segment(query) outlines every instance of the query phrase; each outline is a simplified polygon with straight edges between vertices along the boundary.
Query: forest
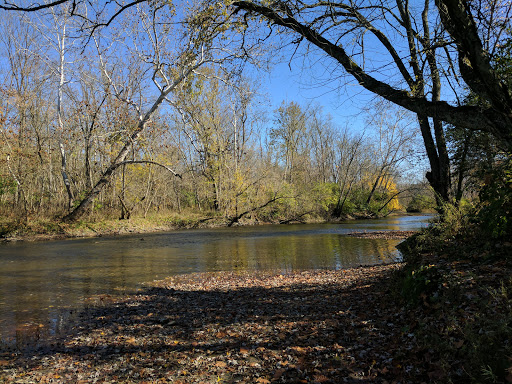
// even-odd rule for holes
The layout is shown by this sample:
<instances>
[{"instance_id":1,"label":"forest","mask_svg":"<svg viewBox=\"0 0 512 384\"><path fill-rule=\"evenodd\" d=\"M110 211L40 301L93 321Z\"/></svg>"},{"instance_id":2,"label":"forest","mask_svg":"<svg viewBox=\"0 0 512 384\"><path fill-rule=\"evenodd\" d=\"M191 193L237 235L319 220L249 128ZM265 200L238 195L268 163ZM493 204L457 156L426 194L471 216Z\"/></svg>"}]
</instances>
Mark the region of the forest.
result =
<instances>
[{"instance_id":1,"label":"forest","mask_svg":"<svg viewBox=\"0 0 512 384\"><path fill-rule=\"evenodd\" d=\"M256 31L252 40L229 24L233 15L215 15L215 19L199 20L189 14L207 5L199 4L191 7L156 3L135 5L115 18L115 24L105 28L84 16L67 14L67 5L51 7L40 13L4 13L1 42L2 70L2 140L0 205L3 237L28 229L51 232L58 221L95 221L141 217L153 222L187 226L210 221L226 225L261 222L269 223L339 219L350 215L375 216L397 211L434 209L434 198L422 176L425 156L418 139L419 131L413 114L384 100L375 100L360 112L365 122L362 128L355 128L347 121L336 121L315 102L301 103L291 100L272 107L253 70L273 64L266 52L279 41L258 42ZM74 12L93 12L85 7ZM208 9L201 11L208 18Z\"/></svg>"},{"instance_id":2,"label":"forest","mask_svg":"<svg viewBox=\"0 0 512 384\"><path fill-rule=\"evenodd\" d=\"M386 215L393 212L431 210L446 204L475 203L483 181L508 164L510 145L510 6L496 1L475 4L466 12L467 36L450 27L459 21L448 11L427 2L422 6L399 1L393 8L380 4L339 4L334 15L324 3L281 7L253 2L218 3L200 2L192 4L136 1L122 5L60 0L39 5L4 3L1 42L2 79L0 185L1 233L5 237L28 229L51 232L57 223L143 218L153 222L187 226L209 223L224 224L334 220L346 217ZM335 120L319 103L284 100L273 106L258 79L276 63L296 59L315 70L313 59L331 74L324 80L343 90L355 81L375 98L360 108L362 124Z\"/></svg>"},{"instance_id":3,"label":"forest","mask_svg":"<svg viewBox=\"0 0 512 384\"><path fill-rule=\"evenodd\" d=\"M100 304L84 314L76 332L50 351L26 357L14 352L0 353L0 376L11 382L85 382L94 376L106 382L298 382L353 382L512 383L512 46L512 2L503 0L353 0L341 1L266 0L128 1L50 0L43 2L1 1L0 70L0 237L10 240L36 234L76 236L159 230L266 223L333 222L356 217L372 218L407 211L436 213L433 223L398 245L403 262L326 271L249 275L226 272L186 275L157 282L138 295ZM273 100L262 79L283 62L311 75L311 85L329 87L334 98L368 96L355 121L334 118L327 105L298 99Z\"/></svg>"}]
</instances>

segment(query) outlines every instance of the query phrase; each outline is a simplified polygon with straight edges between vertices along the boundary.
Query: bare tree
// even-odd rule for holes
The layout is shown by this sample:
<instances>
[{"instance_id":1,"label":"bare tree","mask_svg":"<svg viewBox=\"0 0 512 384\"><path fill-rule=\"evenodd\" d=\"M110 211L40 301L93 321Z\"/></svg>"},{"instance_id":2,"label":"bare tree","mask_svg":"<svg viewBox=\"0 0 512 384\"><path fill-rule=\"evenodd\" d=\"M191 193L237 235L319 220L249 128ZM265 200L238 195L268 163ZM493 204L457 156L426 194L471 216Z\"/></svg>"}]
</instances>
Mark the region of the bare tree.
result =
<instances>
[{"instance_id":1,"label":"bare tree","mask_svg":"<svg viewBox=\"0 0 512 384\"><path fill-rule=\"evenodd\" d=\"M172 95L179 89L187 86L187 79L205 65L227 65L247 55L249 51L241 52L230 46L236 42L220 39L227 29L223 26L228 16L223 16L216 10L208 10L200 12L194 7L188 11L184 9L177 11L171 8L165 3L137 4L135 16L139 23L132 23L136 28L122 31L130 40L129 45L124 45L125 50L129 47L130 54L135 63L131 72L126 73L125 69L110 63L102 36L95 33L92 37L96 46L103 76L109 84L110 92L119 100L131 108L137 120L135 127L129 128L129 133L126 140L111 163L102 173L101 177L78 205L65 219L73 220L81 216L94 199L108 183L115 170L122 165L128 164L127 157L135 144L141 137L159 109L167 103L173 104ZM107 47L116 42L107 42ZM147 99L153 99L148 104Z\"/></svg>"},{"instance_id":2,"label":"bare tree","mask_svg":"<svg viewBox=\"0 0 512 384\"><path fill-rule=\"evenodd\" d=\"M277 1L270 4L256 1L235 1L233 5L236 13L241 13L244 20L249 20L248 15L255 15L269 21L271 30L285 31L300 38L294 40L297 44L306 41L319 49L338 64L364 88L388 100L417 114L432 172L427 175L431 184L441 198L449 200L450 180L449 162L442 121L476 130L485 130L496 136L507 150L512 149L512 102L509 91L497 75L491 64L491 58L483 46L475 20L465 0L436 0L436 9L426 0L418 13L406 0L396 0L394 8L391 3L373 0L360 3L352 1L334 3L329 1L312 2L294 1ZM451 76L451 85L455 77L463 79L470 89L489 102L489 107L452 105L441 99L441 77L443 73ZM368 53L375 41L378 45L374 61ZM429 23L434 19L439 14L442 24L431 27ZM454 64L453 56L459 58L458 69ZM442 58L445 71L441 72L439 62ZM510 10L511 4L505 4L505 15ZM382 63L383 59L387 60L384 73ZM373 40L365 37L373 34Z\"/></svg>"},{"instance_id":3,"label":"bare tree","mask_svg":"<svg viewBox=\"0 0 512 384\"><path fill-rule=\"evenodd\" d=\"M275 111L275 126L270 132L270 137L278 152L284 160L284 179L291 183L294 179L297 171L304 159L304 152L308 147L307 142L308 138L309 120L309 112L308 108L303 108L295 102L286 103L284 101L279 108Z\"/></svg>"},{"instance_id":4,"label":"bare tree","mask_svg":"<svg viewBox=\"0 0 512 384\"><path fill-rule=\"evenodd\" d=\"M387 185L394 177L398 173L398 167L409 157L413 147L414 137L416 133L411 127L412 123L410 114L403 110L398 110L382 102L379 106L374 104L367 124L373 127L377 132L372 150L375 165L374 180L369 194L366 200L368 206L380 185L386 190Z\"/></svg>"},{"instance_id":5,"label":"bare tree","mask_svg":"<svg viewBox=\"0 0 512 384\"><path fill-rule=\"evenodd\" d=\"M40 15L33 19L23 18L23 22L31 24L45 43L46 48L44 51L39 49L32 51L27 51L26 54L35 56L47 66L56 83L56 91L55 111L56 117L55 130L54 134L57 138L61 164L60 169L62 178L68 198L67 203L67 209L70 209L74 199L74 194L67 168L67 158L66 149L63 137L66 129L65 124L66 117L65 112L65 89L71 81L70 68L73 63L69 58L70 53L73 48L74 41L68 37L73 27L72 22L68 14L57 7L51 7L45 15Z\"/></svg>"}]
</instances>

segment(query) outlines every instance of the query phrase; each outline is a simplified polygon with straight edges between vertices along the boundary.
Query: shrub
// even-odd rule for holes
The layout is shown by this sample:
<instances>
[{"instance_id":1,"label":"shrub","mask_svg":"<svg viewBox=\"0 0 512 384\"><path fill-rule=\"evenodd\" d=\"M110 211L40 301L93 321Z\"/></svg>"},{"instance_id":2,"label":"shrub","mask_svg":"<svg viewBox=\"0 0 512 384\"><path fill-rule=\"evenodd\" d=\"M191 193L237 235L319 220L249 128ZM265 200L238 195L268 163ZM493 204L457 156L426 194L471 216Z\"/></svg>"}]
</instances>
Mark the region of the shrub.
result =
<instances>
[{"instance_id":1,"label":"shrub","mask_svg":"<svg viewBox=\"0 0 512 384\"><path fill-rule=\"evenodd\" d=\"M406 211L411 213L422 212L427 212L435 210L436 204L435 200L433 197L422 194L418 194L413 197L406 208Z\"/></svg>"},{"instance_id":2,"label":"shrub","mask_svg":"<svg viewBox=\"0 0 512 384\"><path fill-rule=\"evenodd\" d=\"M407 271L405 276L402 281L402 294L408 303L413 304L418 304L421 299L427 302L435 301L440 283L441 275L436 267L432 265L422 266L418 268Z\"/></svg>"},{"instance_id":3,"label":"shrub","mask_svg":"<svg viewBox=\"0 0 512 384\"><path fill-rule=\"evenodd\" d=\"M512 159L508 158L490 174L487 175L486 185L482 189L479 195L481 203L481 207L477 217L483 232L485 236L489 236L494 239L505 238L512 238Z\"/></svg>"}]
</instances>

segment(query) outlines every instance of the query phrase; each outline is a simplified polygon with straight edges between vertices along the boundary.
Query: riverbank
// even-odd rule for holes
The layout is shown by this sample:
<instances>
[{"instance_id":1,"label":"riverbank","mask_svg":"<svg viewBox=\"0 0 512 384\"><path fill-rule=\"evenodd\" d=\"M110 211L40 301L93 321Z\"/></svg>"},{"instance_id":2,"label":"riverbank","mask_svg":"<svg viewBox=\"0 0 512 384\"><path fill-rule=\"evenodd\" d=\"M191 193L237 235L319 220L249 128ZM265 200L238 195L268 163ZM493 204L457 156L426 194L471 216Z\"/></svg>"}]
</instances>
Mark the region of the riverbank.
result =
<instances>
[{"instance_id":1,"label":"riverbank","mask_svg":"<svg viewBox=\"0 0 512 384\"><path fill-rule=\"evenodd\" d=\"M259 273L246 274L222 273L186 275L154 283L140 294L94 308L82 314L80 322L69 337L51 342L48 348L29 354L4 353L0 355L0 381L8 383L87 383L91 382L180 383L312 383L369 381L374 382L396 381L409 376L412 368L409 353L416 349L416 340L410 332L410 319L405 310L386 298L391 297L393 276L402 265L393 264L334 271L313 271L282 275Z\"/></svg>"},{"instance_id":2,"label":"riverbank","mask_svg":"<svg viewBox=\"0 0 512 384\"><path fill-rule=\"evenodd\" d=\"M478 265L468 262L451 262L431 255L430 268L435 268L444 281L437 288L437 303L430 294L420 295L416 304L402 300L396 287L404 264L381 265L334 271L308 271L288 274L219 272L184 275L155 282L136 295L110 302L98 301L97 305L82 313L79 321L67 337L48 341L47 347L27 353L0 352L0 381L7 383L258 383L407 383L486 382L470 375L487 367L473 366L474 348L483 348L480 354L506 346L509 340L495 340L497 330L489 325L510 321L506 291L500 290L500 281L506 281L512 271L510 264ZM512 374L503 381L493 379L488 382L510 382ZM504 348L503 362L508 359Z\"/></svg>"},{"instance_id":3,"label":"riverbank","mask_svg":"<svg viewBox=\"0 0 512 384\"><path fill-rule=\"evenodd\" d=\"M177 216L154 216L146 218L136 217L126 220L111 219L80 221L73 223L66 223L51 219L31 219L25 225L6 222L0 226L0 242L61 240L71 238L83 238L137 234L152 233L185 229L228 227L229 221L222 217L207 217L196 215L190 215L185 217ZM316 218L306 219L299 223L325 223L332 222L338 223L351 220L372 218L361 214L352 216L348 215L332 221ZM242 226L267 225L276 225L283 224L278 220L271 222L264 222L249 220L241 220L235 225ZM408 234L402 233L390 238L406 238ZM388 238L391 234L374 234L380 238ZM300 222L287 220L286 225ZM367 237L371 235L362 233L360 237ZM397 216L408 215L404 213L397 213Z\"/></svg>"},{"instance_id":4,"label":"riverbank","mask_svg":"<svg viewBox=\"0 0 512 384\"><path fill-rule=\"evenodd\" d=\"M222 226L223 225L215 220L197 216L191 216L183 217L167 216L135 217L127 220L111 219L99 219L81 220L76 222L68 223L62 222L57 219L39 218L33 218L22 224L18 223L7 222L2 225L3 229L0 237L3 242L58 240L70 238L83 238L151 233L181 229L200 228L213 228Z\"/></svg>"},{"instance_id":5,"label":"riverbank","mask_svg":"<svg viewBox=\"0 0 512 384\"><path fill-rule=\"evenodd\" d=\"M445 256L431 253L422 255L424 266L411 275L403 263L337 270L311 271L283 274L264 272L241 273L227 272L189 274L154 282L135 295L113 300L97 300L94 306L81 313L75 327L64 338L47 340L46 347L24 353L13 351L0 352L0 382L11 383L263 383L412 383L483 382L504 383L512 382L510 333L512 313L512 263L506 259L476 263L471 260L451 260Z\"/></svg>"}]
</instances>

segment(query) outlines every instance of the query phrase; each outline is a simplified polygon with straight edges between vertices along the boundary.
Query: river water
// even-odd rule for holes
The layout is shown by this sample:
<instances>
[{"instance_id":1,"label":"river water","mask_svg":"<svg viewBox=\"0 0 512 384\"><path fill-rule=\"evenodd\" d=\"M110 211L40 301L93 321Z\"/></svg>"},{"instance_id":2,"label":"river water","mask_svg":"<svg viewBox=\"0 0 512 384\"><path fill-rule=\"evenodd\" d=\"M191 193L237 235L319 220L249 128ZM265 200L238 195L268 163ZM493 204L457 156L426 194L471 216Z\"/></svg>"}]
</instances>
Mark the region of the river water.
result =
<instances>
[{"instance_id":1,"label":"river water","mask_svg":"<svg viewBox=\"0 0 512 384\"><path fill-rule=\"evenodd\" d=\"M345 236L352 232L383 230L414 230L426 226L431 215L394 217L376 220L357 220L334 224L308 224L188 230L151 234L42 242L20 242L0 245L0 348L13 345L19 347L52 334L60 334L72 321L75 314L89 305L91 297L107 297L133 291L145 283L174 275L198 272L271 270L283 273L300 270L321 269L339 269L355 266L381 263L399 259L401 254L394 248L401 240L361 239Z\"/></svg>"}]
</instances>

